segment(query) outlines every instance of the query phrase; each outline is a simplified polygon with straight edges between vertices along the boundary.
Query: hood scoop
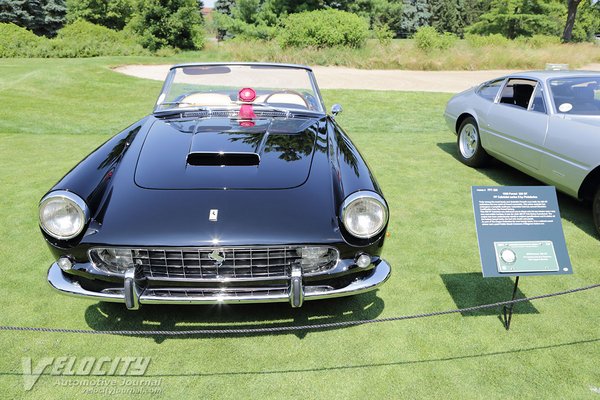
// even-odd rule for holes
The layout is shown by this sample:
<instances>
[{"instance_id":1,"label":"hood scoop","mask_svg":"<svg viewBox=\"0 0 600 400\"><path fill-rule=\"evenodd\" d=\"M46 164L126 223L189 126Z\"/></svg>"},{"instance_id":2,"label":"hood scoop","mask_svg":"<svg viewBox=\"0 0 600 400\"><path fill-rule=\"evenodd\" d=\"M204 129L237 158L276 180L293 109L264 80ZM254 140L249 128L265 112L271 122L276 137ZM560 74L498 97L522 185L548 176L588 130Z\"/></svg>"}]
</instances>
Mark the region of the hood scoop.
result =
<instances>
[{"instance_id":1,"label":"hood scoop","mask_svg":"<svg viewBox=\"0 0 600 400\"><path fill-rule=\"evenodd\" d=\"M250 152L190 152L187 157L187 164L194 166L257 166L260 162L260 157L258 154Z\"/></svg>"},{"instance_id":2,"label":"hood scoop","mask_svg":"<svg viewBox=\"0 0 600 400\"><path fill-rule=\"evenodd\" d=\"M156 120L148 132L138 158L135 174L135 183L141 188L163 190L197 190L212 189L243 190L286 189L299 187L308 179L314 154L326 152L326 139L318 139L320 119L293 118L285 120L256 119L254 127L246 127L226 118L209 118L205 120L173 121Z\"/></svg>"}]
</instances>

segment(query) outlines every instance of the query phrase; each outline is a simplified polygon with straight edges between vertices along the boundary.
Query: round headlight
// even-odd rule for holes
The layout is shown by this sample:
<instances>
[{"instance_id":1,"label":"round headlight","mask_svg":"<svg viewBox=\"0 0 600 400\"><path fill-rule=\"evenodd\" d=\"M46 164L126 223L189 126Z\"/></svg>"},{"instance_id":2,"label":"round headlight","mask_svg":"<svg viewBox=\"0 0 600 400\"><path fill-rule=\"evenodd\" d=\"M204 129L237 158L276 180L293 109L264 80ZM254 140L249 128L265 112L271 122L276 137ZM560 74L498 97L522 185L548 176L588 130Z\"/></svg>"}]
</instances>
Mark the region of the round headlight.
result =
<instances>
[{"instance_id":1,"label":"round headlight","mask_svg":"<svg viewBox=\"0 0 600 400\"><path fill-rule=\"evenodd\" d=\"M72 239L80 234L84 228L89 218L89 211L84 201L79 197L71 192L63 191L55 191L44 197L40 203L39 212L40 226L47 234L57 239L64 240Z\"/></svg>"},{"instance_id":2,"label":"round headlight","mask_svg":"<svg viewBox=\"0 0 600 400\"><path fill-rule=\"evenodd\" d=\"M358 238L365 239L373 237L382 231L386 225L388 218L388 209L382 197L373 192L356 192L347 197L343 203L341 215L343 224L349 233Z\"/></svg>"}]
</instances>

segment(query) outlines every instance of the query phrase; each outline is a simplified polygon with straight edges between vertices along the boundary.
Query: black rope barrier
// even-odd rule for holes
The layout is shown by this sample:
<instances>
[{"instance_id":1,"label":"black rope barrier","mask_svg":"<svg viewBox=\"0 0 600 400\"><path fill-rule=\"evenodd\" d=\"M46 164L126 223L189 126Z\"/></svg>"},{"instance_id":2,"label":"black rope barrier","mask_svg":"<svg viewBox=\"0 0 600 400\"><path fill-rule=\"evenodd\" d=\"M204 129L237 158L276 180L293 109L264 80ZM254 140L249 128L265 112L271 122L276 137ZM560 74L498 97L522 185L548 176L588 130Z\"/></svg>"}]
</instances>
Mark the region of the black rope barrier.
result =
<instances>
[{"instance_id":1,"label":"black rope barrier","mask_svg":"<svg viewBox=\"0 0 600 400\"><path fill-rule=\"evenodd\" d=\"M592 285L541 295L462 308L392 317L373 319L335 322L292 326L286 326L251 328L217 329L171 330L102 330L32 327L6 326L0 325L0 331L22 331L52 333L87 334L98 335L152 336L179 336L212 335L260 334L302 331L326 329L406 320L424 318L459 313L466 313L486 309L565 295L590 290L600 287L600 283Z\"/></svg>"}]
</instances>

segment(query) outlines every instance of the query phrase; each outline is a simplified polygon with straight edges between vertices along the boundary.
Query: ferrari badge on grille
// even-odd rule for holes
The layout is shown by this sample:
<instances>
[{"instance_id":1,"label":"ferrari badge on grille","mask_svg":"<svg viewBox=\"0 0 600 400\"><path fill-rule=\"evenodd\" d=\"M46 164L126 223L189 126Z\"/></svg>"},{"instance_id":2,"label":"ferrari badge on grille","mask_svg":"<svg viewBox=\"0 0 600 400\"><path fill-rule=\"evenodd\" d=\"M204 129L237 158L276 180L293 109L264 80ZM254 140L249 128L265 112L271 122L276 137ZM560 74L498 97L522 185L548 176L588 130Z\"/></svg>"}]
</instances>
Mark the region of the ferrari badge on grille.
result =
<instances>
[{"instance_id":1,"label":"ferrari badge on grille","mask_svg":"<svg viewBox=\"0 0 600 400\"><path fill-rule=\"evenodd\" d=\"M220 267L223 263L225 260L225 253L216 249L213 252L208 255L208 258L214 261L215 261L215 266Z\"/></svg>"}]
</instances>

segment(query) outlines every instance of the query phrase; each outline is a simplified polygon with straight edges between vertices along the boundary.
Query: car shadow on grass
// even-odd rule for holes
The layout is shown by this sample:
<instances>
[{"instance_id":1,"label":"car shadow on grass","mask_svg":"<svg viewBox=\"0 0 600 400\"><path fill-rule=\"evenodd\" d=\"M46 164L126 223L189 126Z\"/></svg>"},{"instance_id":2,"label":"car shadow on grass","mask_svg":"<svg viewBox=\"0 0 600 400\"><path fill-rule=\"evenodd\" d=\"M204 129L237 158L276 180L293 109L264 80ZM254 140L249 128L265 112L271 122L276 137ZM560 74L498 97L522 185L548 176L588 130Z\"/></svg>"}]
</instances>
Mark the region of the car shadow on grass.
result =
<instances>
[{"instance_id":1,"label":"car shadow on grass","mask_svg":"<svg viewBox=\"0 0 600 400\"><path fill-rule=\"evenodd\" d=\"M376 295L376 290L361 295L316 301L305 302L301 308L292 308L286 303L246 304L195 305L143 305L138 311L129 311L120 303L99 302L88 307L85 312L85 319L90 328L100 331L129 330L162 330L166 331L212 329L246 329L272 327L272 328L376 319L384 309L384 301ZM158 344L168 338L202 338L223 337L218 334L202 334L204 335L152 336ZM235 334L235 337L294 333L298 338L304 338L308 332L307 330L270 332L265 333ZM313 329L309 331L340 329L341 327Z\"/></svg>"},{"instance_id":2,"label":"car shadow on grass","mask_svg":"<svg viewBox=\"0 0 600 400\"><path fill-rule=\"evenodd\" d=\"M461 309L487 304L510 300L514 286L514 281L508 277L504 277L484 278L481 273L454 273L452 274L439 274L442 280L457 307ZM513 310L513 314L540 314L531 302L521 302L515 304ZM500 315L502 307L496 308L487 308L475 311L461 313L462 316L479 316ZM515 298L523 298L528 297L518 288Z\"/></svg>"},{"instance_id":3,"label":"car shadow on grass","mask_svg":"<svg viewBox=\"0 0 600 400\"><path fill-rule=\"evenodd\" d=\"M588 202L583 202L557 191L557 195L561 217L570 222L592 237L598 238L592 219L591 204ZM493 180L503 186L537 186L545 184L500 161L493 159L487 167L476 169L482 174ZM455 142L437 143L437 145L440 149L449 154L460 163L457 154L457 147ZM478 185L478 182L473 182L473 185Z\"/></svg>"}]
</instances>

